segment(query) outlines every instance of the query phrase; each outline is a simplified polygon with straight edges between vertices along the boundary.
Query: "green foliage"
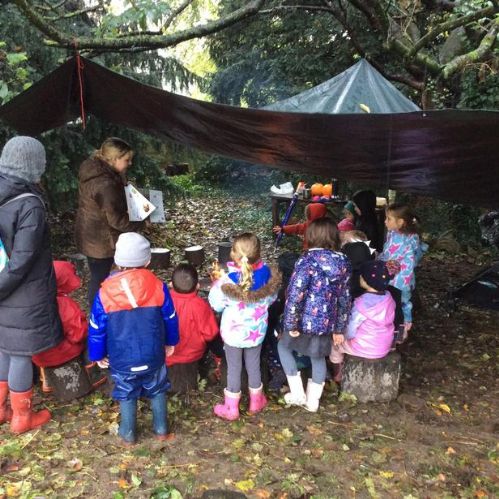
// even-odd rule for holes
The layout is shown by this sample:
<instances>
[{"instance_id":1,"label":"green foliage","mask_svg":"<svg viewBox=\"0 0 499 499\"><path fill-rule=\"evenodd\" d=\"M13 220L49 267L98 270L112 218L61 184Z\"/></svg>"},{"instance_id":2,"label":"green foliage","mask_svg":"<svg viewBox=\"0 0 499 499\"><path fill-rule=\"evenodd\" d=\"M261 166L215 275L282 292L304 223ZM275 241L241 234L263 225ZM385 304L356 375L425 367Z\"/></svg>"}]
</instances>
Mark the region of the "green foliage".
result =
<instances>
[{"instance_id":1,"label":"green foliage","mask_svg":"<svg viewBox=\"0 0 499 499\"><path fill-rule=\"evenodd\" d=\"M319 83L336 73L336 68L346 69L351 59L346 47L347 41L335 36L339 29L332 17L324 13L287 12L273 15L262 15L219 33L209 40L210 53L218 68L211 81L209 90L217 102L258 107L289 96ZM242 2L223 2L220 8L220 15L231 9L238 7ZM280 2L268 2L270 7ZM334 38L334 44L325 42Z\"/></svg>"},{"instance_id":2,"label":"green foliage","mask_svg":"<svg viewBox=\"0 0 499 499\"><path fill-rule=\"evenodd\" d=\"M475 68L470 70L465 71L462 77L460 102L457 107L465 109L474 109L495 110L499 110L499 74L491 68L485 66L483 71Z\"/></svg>"}]
</instances>

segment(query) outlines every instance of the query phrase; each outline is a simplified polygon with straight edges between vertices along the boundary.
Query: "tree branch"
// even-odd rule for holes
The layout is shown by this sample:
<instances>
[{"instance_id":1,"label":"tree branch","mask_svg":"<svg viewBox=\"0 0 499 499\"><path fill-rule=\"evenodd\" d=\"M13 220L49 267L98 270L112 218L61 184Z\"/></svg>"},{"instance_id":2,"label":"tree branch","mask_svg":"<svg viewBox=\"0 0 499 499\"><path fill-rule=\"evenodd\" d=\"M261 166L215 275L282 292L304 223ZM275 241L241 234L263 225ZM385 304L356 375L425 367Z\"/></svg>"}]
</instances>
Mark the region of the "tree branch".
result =
<instances>
[{"instance_id":1,"label":"tree branch","mask_svg":"<svg viewBox=\"0 0 499 499\"><path fill-rule=\"evenodd\" d=\"M416 42L407 55L408 58L412 58L421 48L427 45L435 39L440 34L446 31L450 31L458 27L477 20L484 17L487 17L494 14L497 8L491 6L469 14L440 24L434 29L428 32Z\"/></svg>"},{"instance_id":2,"label":"tree branch","mask_svg":"<svg viewBox=\"0 0 499 499\"><path fill-rule=\"evenodd\" d=\"M466 66L467 64L480 62L488 56L496 41L496 38L499 31L499 16L492 22L492 26L488 32L484 37L477 48L465 54L458 56L445 65L442 72L443 79L447 79L458 71Z\"/></svg>"},{"instance_id":3,"label":"tree branch","mask_svg":"<svg viewBox=\"0 0 499 499\"><path fill-rule=\"evenodd\" d=\"M162 28L163 32L165 32L171 24L175 18L183 12L187 7L193 3L193 0L184 0L184 2L175 9L172 12L165 22Z\"/></svg>"},{"instance_id":4,"label":"tree branch","mask_svg":"<svg viewBox=\"0 0 499 499\"><path fill-rule=\"evenodd\" d=\"M75 11L68 13L55 17L45 17L46 20L54 22L63 19L68 19L85 14L86 13L95 11L101 8L101 7L102 6L99 5L95 6L89 7L76 11Z\"/></svg>"},{"instance_id":5,"label":"tree branch","mask_svg":"<svg viewBox=\"0 0 499 499\"><path fill-rule=\"evenodd\" d=\"M77 38L61 30L57 29L36 12L27 0L13 0L21 12L28 20L50 39L45 44L68 48L77 44L80 49L100 49L106 51L114 51L129 48L137 48L154 49L170 47L191 39L198 38L214 33L237 23L258 13L266 0L252 0L242 7L227 15L223 18L167 35L133 35L118 39L81 37Z\"/></svg>"}]
</instances>

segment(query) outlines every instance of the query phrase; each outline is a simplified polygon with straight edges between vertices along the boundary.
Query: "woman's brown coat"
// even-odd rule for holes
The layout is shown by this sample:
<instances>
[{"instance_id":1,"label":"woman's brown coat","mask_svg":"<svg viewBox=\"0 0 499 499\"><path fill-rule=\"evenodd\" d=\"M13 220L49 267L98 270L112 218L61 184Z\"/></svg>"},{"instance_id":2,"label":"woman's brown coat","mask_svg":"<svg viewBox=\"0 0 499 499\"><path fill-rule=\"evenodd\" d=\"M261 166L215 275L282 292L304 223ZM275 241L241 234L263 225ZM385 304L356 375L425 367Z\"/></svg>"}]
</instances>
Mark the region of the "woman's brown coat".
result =
<instances>
[{"instance_id":1,"label":"woman's brown coat","mask_svg":"<svg viewBox=\"0 0 499 499\"><path fill-rule=\"evenodd\" d=\"M136 231L144 227L144 222L130 222L128 214L124 187L127 181L121 174L115 171L104 161L94 158L90 158L83 162L79 171L79 195L75 234L77 247L80 252L87 256L95 258L108 258L114 256L115 244L118 237L122 232Z\"/></svg>"}]
</instances>

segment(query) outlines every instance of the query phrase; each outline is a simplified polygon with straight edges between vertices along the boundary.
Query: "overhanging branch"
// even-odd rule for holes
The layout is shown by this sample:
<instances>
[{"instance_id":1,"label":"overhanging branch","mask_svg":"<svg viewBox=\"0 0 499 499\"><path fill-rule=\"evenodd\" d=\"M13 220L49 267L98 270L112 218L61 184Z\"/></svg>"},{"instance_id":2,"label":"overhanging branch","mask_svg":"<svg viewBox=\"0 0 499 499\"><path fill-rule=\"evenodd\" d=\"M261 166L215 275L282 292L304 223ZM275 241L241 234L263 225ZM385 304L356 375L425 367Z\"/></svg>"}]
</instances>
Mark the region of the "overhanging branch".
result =
<instances>
[{"instance_id":1,"label":"overhanging branch","mask_svg":"<svg viewBox=\"0 0 499 499\"><path fill-rule=\"evenodd\" d=\"M487 34L485 35L480 44L476 49L465 54L458 56L446 64L442 72L443 79L447 79L468 64L471 64L479 62L483 60L488 56L496 41L497 36L499 32L499 17L497 17L492 24L492 25Z\"/></svg>"},{"instance_id":2,"label":"overhanging branch","mask_svg":"<svg viewBox=\"0 0 499 499\"><path fill-rule=\"evenodd\" d=\"M35 11L27 0L14 0L15 4L33 25L49 38L47 44L66 48L70 48L76 45L82 50L95 49L106 51L113 51L134 48L154 49L171 47L188 40L205 36L219 31L237 23L258 13L266 0L252 0L242 7L220 19L208 23L183 30L167 35L145 35L139 34L121 38L94 38L82 37L76 38L72 35L56 28Z\"/></svg>"},{"instance_id":3,"label":"overhanging branch","mask_svg":"<svg viewBox=\"0 0 499 499\"><path fill-rule=\"evenodd\" d=\"M496 11L496 7L491 6L469 14L440 24L434 29L427 33L416 42L407 55L408 58L412 58L419 50L433 41L437 36L446 31L450 31L456 28L485 17L492 16Z\"/></svg>"}]
</instances>

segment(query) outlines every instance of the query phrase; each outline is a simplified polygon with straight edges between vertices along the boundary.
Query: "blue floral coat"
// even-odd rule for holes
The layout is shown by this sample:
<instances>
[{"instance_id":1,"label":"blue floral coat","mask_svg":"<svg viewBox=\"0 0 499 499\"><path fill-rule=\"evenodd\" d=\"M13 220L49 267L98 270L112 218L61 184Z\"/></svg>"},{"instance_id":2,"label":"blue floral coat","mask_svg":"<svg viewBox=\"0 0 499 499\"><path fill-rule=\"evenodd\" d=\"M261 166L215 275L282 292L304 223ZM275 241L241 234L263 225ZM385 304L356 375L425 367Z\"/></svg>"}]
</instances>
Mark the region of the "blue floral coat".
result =
<instances>
[{"instance_id":1,"label":"blue floral coat","mask_svg":"<svg viewBox=\"0 0 499 499\"><path fill-rule=\"evenodd\" d=\"M283 325L285 331L297 330L304 334L315 335L330 335L334 333L342 334L346 328L348 321L351 305L350 285L351 267L349 260L344 254L324 249L311 249L303 254L297 261L287 291Z\"/></svg>"}]
</instances>

